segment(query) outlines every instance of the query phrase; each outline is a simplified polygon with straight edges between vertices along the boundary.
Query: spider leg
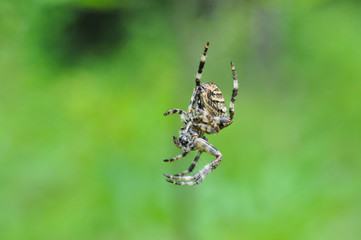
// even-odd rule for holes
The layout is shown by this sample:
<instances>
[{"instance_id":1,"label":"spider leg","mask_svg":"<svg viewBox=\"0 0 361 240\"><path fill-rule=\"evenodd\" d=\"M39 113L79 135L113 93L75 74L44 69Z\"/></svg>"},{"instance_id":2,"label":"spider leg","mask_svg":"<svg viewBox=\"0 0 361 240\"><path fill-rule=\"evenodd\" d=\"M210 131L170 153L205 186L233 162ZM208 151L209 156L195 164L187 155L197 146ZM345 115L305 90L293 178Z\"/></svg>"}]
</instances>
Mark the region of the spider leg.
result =
<instances>
[{"instance_id":1,"label":"spider leg","mask_svg":"<svg viewBox=\"0 0 361 240\"><path fill-rule=\"evenodd\" d=\"M202 153L203 152L199 151L198 152L196 156L191 164L188 169L180 173L173 175L165 174L163 174L167 177L172 179L174 176L183 176L191 172L192 172L198 161Z\"/></svg>"},{"instance_id":2,"label":"spider leg","mask_svg":"<svg viewBox=\"0 0 361 240\"><path fill-rule=\"evenodd\" d=\"M203 152L199 151L198 152L195 158L187 170L183 171L182 173L176 174L173 176L182 176L187 174L191 172L192 172L198 161L202 153ZM164 160L165 162L169 162L177 160L187 155L189 153L187 152L183 152L183 153L173 158L168 160L169 159ZM208 141L208 138L204 136L202 138ZM172 175L164 174L165 176L169 177Z\"/></svg>"},{"instance_id":3,"label":"spider leg","mask_svg":"<svg viewBox=\"0 0 361 240\"><path fill-rule=\"evenodd\" d=\"M236 70L234 65L232 61L231 64L233 76L233 89L232 96L230 104L229 111L230 117L213 117L213 119L220 127L220 129L222 129L232 124L234 115L234 103L236 99L236 97L238 93L238 83Z\"/></svg>"},{"instance_id":4,"label":"spider leg","mask_svg":"<svg viewBox=\"0 0 361 240\"><path fill-rule=\"evenodd\" d=\"M209 43L208 41L207 43L202 56L201 59L198 70L196 77L196 86L193 92L191 99L190 104L188 108L188 112L189 112L193 105L194 99L198 90L198 88L200 85L200 81L202 74L205 63L207 51L208 51Z\"/></svg>"},{"instance_id":5,"label":"spider leg","mask_svg":"<svg viewBox=\"0 0 361 240\"><path fill-rule=\"evenodd\" d=\"M209 42L207 42L205 47L204 52L201 58L200 64L198 70L196 78L196 86L200 86L200 81L202 74L203 69L205 64L206 56L208 50L209 44Z\"/></svg>"},{"instance_id":6,"label":"spider leg","mask_svg":"<svg viewBox=\"0 0 361 240\"><path fill-rule=\"evenodd\" d=\"M170 159L168 159L162 160L165 162L172 162L180 159L184 157L189 153L185 151L183 153L177 156Z\"/></svg>"},{"instance_id":7,"label":"spider leg","mask_svg":"<svg viewBox=\"0 0 361 240\"><path fill-rule=\"evenodd\" d=\"M181 176L171 175L165 174L166 177L168 177L166 180L171 183L179 185L196 185L202 182L211 171L218 167L222 159L222 154L212 145L208 142L203 139L199 138L196 141L196 149L203 152L206 152L216 157L216 159L202 168L202 169L192 176ZM173 181L175 180L181 180L179 181Z\"/></svg>"},{"instance_id":8,"label":"spider leg","mask_svg":"<svg viewBox=\"0 0 361 240\"><path fill-rule=\"evenodd\" d=\"M184 111L180 109L173 109L169 110L162 115L166 116L170 114L180 114L181 116L181 121L186 124L187 120L187 113Z\"/></svg>"},{"instance_id":9,"label":"spider leg","mask_svg":"<svg viewBox=\"0 0 361 240\"><path fill-rule=\"evenodd\" d=\"M233 76L233 89L232 96L229 109L230 119L233 120L234 112L234 103L236 99L236 97L238 93L238 83L236 70L234 65L232 61L231 64L231 65Z\"/></svg>"},{"instance_id":10,"label":"spider leg","mask_svg":"<svg viewBox=\"0 0 361 240\"><path fill-rule=\"evenodd\" d=\"M170 114L186 114L183 110L179 109L172 109L170 110L169 110L162 115L166 116Z\"/></svg>"},{"instance_id":11,"label":"spider leg","mask_svg":"<svg viewBox=\"0 0 361 240\"><path fill-rule=\"evenodd\" d=\"M173 137L173 141L176 146L181 149L182 149L182 146L178 138L174 136Z\"/></svg>"}]
</instances>

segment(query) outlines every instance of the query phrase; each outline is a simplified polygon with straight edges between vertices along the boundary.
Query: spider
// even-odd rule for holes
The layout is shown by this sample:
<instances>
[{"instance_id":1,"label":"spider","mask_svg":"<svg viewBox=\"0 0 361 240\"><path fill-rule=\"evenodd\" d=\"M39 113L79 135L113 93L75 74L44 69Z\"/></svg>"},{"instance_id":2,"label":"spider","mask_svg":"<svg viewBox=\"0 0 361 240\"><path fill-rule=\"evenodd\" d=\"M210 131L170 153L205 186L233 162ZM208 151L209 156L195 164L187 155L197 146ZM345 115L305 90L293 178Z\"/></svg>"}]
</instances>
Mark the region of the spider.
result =
<instances>
[{"instance_id":1,"label":"spider","mask_svg":"<svg viewBox=\"0 0 361 240\"><path fill-rule=\"evenodd\" d=\"M216 85L210 82L200 84L200 81L205 63L207 51L210 43L207 41L199 66L195 82L196 83L187 112L180 109L172 109L164 113L164 117L170 114L180 114L182 123L186 125L179 130L179 139L173 136L173 141L176 146L183 150L182 154L172 158L163 160L166 162L172 162L180 159L186 156L190 151L197 150L198 152L192 163L187 170L174 175L164 174L168 182L179 185L196 185L202 182L211 171L218 167L222 159L222 153L210 144L204 134L216 134L222 129L232 124L234 115L234 104L238 91L238 83L237 76L234 64L231 61L231 65L233 76L233 90L232 97L229 108L229 117L227 114L227 110L222 92ZM193 176L183 176L192 172L203 152L206 152L216 157L216 159L206 165Z\"/></svg>"}]
</instances>

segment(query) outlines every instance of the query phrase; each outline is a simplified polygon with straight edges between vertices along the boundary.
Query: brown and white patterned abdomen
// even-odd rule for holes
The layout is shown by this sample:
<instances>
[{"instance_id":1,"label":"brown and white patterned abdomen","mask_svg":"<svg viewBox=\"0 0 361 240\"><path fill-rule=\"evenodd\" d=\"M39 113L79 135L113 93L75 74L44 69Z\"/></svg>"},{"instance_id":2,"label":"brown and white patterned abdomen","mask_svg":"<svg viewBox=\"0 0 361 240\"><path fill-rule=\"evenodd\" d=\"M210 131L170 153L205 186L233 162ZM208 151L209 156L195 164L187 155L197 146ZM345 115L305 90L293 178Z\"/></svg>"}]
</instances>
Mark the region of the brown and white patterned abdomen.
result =
<instances>
[{"instance_id":1,"label":"brown and white patterned abdomen","mask_svg":"<svg viewBox=\"0 0 361 240\"><path fill-rule=\"evenodd\" d=\"M222 93L218 87L213 83L209 82L205 83L202 83L198 88L198 93L196 94L194 103L192 107L193 109L197 109L198 108L203 110L207 112L211 115L215 117L227 117L227 109L225 103L224 97Z\"/></svg>"}]
</instances>

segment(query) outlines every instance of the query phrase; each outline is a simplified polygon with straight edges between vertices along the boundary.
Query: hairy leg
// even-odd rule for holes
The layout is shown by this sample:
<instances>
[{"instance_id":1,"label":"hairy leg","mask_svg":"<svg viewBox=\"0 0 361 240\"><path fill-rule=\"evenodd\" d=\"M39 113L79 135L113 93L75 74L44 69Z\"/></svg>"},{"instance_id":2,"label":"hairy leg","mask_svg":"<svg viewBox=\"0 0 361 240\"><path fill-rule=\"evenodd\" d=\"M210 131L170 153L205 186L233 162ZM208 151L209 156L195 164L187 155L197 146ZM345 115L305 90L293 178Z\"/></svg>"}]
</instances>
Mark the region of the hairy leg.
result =
<instances>
[{"instance_id":1,"label":"hairy leg","mask_svg":"<svg viewBox=\"0 0 361 240\"><path fill-rule=\"evenodd\" d=\"M198 89L198 88L200 85L200 81L202 74L205 63L207 51L208 51L209 43L208 41L207 43L202 56L201 59L195 81L196 82L196 86L193 92L191 99L190 104L188 108L188 112L192 108L195 96L196 96Z\"/></svg>"},{"instance_id":2,"label":"hairy leg","mask_svg":"<svg viewBox=\"0 0 361 240\"><path fill-rule=\"evenodd\" d=\"M168 159L162 160L165 162L172 162L180 159L184 157L189 153L184 151L183 153L177 156L170 159Z\"/></svg>"},{"instance_id":3,"label":"hairy leg","mask_svg":"<svg viewBox=\"0 0 361 240\"><path fill-rule=\"evenodd\" d=\"M173 109L169 110L162 115L166 116L170 114L180 114L181 116L181 120L185 125L187 122L187 113L184 111L180 109Z\"/></svg>"},{"instance_id":4,"label":"hairy leg","mask_svg":"<svg viewBox=\"0 0 361 240\"><path fill-rule=\"evenodd\" d=\"M198 151L197 155L196 156L191 164L188 169L180 173L174 175L164 174L166 177L171 178L174 176L183 176L193 171L194 167L195 167L202 153L203 152Z\"/></svg>"},{"instance_id":5,"label":"hairy leg","mask_svg":"<svg viewBox=\"0 0 361 240\"><path fill-rule=\"evenodd\" d=\"M234 112L234 103L236 99L237 93L238 95L238 83L236 70L234 65L232 61L231 64L231 65L233 77L233 89L232 96L229 109L230 119L233 120Z\"/></svg>"}]
</instances>

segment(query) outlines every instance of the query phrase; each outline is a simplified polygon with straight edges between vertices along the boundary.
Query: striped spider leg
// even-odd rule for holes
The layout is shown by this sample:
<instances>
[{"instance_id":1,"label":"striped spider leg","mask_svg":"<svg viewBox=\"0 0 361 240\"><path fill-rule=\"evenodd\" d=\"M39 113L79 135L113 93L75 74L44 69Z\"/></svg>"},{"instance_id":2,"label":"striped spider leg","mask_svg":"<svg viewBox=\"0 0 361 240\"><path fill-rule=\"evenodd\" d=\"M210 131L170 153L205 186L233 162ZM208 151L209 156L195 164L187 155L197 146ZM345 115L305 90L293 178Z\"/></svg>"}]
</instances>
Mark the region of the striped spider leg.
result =
<instances>
[{"instance_id":1,"label":"striped spider leg","mask_svg":"<svg viewBox=\"0 0 361 240\"><path fill-rule=\"evenodd\" d=\"M180 173L179 173L172 176L183 176L189 173L191 173L198 162L199 159L202 153L203 152L199 151L198 152L196 156L191 164L188 169ZM167 174L167 175L164 176L171 176Z\"/></svg>"},{"instance_id":2,"label":"striped spider leg","mask_svg":"<svg viewBox=\"0 0 361 240\"><path fill-rule=\"evenodd\" d=\"M188 108L188 112L190 112L193 107L196 95L197 95L199 86L200 86L200 80L202 76L203 69L205 64L206 57L209 46L209 42L207 42L202 56L201 59L195 81L196 83L196 85L193 92L190 103Z\"/></svg>"},{"instance_id":3,"label":"striped spider leg","mask_svg":"<svg viewBox=\"0 0 361 240\"><path fill-rule=\"evenodd\" d=\"M203 69L205 64L206 57L209 45L209 42L207 42L202 56L201 59L196 77L195 82L196 82L196 86L193 92L191 99L190 104L188 108L188 111L186 112L180 109L174 109L168 110L165 114L164 112L164 116L166 116L170 114L179 114L181 115L181 119L184 124L187 124L188 121L186 120L189 120L189 115L193 110L192 108L194 103L194 99L198 91L198 87L200 86L200 80L202 76Z\"/></svg>"},{"instance_id":4,"label":"striped spider leg","mask_svg":"<svg viewBox=\"0 0 361 240\"><path fill-rule=\"evenodd\" d=\"M170 114L179 114L181 115L181 119L182 123L187 124L188 120L188 116L187 112L184 111L180 109L173 109L169 110L162 115L166 116Z\"/></svg>"}]
</instances>

